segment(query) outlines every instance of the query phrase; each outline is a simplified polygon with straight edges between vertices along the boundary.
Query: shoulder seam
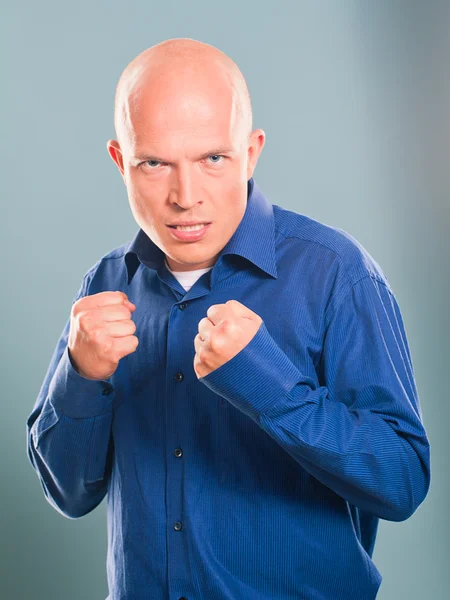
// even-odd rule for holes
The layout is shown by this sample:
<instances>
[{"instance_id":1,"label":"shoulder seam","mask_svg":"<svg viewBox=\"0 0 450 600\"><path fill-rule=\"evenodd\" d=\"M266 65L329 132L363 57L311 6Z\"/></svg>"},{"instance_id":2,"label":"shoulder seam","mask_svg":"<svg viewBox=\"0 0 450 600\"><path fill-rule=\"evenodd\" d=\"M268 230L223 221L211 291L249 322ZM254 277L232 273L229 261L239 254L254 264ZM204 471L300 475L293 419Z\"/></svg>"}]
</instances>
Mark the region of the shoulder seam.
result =
<instances>
[{"instance_id":1,"label":"shoulder seam","mask_svg":"<svg viewBox=\"0 0 450 600\"><path fill-rule=\"evenodd\" d=\"M315 240L311 240L301 236L302 235L293 235L282 230L277 226L275 226L275 231L279 233L284 236L284 239L295 239L304 241L313 244L318 245L332 253L337 256L339 261L343 265L345 274L347 278L349 285L352 285L351 279L348 273L348 270L343 259L341 255L333 249L324 244L320 242Z\"/></svg>"},{"instance_id":2,"label":"shoulder seam","mask_svg":"<svg viewBox=\"0 0 450 600\"><path fill-rule=\"evenodd\" d=\"M386 282L381 279L377 276L372 274L366 274L354 282L351 286L341 297L338 301L329 320L327 318L328 310L324 317L324 321L326 324L326 330L330 326L331 322L336 315L341 305L344 300L351 292L356 285L363 280L369 278L379 282L384 286L390 295L395 298L393 292L387 284L386 286Z\"/></svg>"},{"instance_id":3,"label":"shoulder seam","mask_svg":"<svg viewBox=\"0 0 450 600\"><path fill-rule=\"evenodd\" d=\"M100 265L103 261L112 260L122 259L125 255L126 253L124 250L124 252L117 256L104 256L99 259L85 274L84 277L86 278L95 270L97 270Z\"/></svg>"},{"instance_id":4,"label":"shoulder seam","mask_svg":"<svg viewBox=\"0 0 450 600\"><path fill-rule=\"evenodd\" d=\"M345 275L347 276L348 284L352 287L362 279L366 277L371 277L375 279L381 283L392 293L392 291L383 279L378 276L375 272L368 273L352 283L352 281L349 275L347 267L343 259L341 254L336 251L328 246L318 241L305 238L300 235L293 235L286 232L280 229L278 225L275 226L275 231L283 235L285 239L293 239L302 240L309 243L318 245L333 253L336 257L337 256L344 268Z\"/></svg>"},{"instance_id":5,"label":"shoulder seam","mask_svg":"<svg viewBox=\"0 0 450 600\"><path fill-rule=\"evenodd\" d=\"M278 225L275 226L275 231L279 233L284 236L285 239L293 238L309 242L314 244L319 245L326 249L335 254L342 260L342 259L341 255L331 248L330 248L324 244L315 240L311 240L301 236L302 235L294 235L290 233L285 232L285 231L280 229Z\"/></svg>"}]
</instances>

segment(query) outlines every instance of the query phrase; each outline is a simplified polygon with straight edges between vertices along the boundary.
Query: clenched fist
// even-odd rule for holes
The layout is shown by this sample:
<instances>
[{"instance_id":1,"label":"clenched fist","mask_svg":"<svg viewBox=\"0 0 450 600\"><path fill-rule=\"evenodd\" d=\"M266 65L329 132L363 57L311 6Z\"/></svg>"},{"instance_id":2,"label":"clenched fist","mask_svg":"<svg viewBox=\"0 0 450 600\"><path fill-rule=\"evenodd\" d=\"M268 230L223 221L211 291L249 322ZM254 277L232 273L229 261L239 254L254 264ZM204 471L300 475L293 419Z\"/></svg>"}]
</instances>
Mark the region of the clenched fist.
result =
<instances>
[{"instance_id":1,"label":"clenched fist","mask_svg":"<svg viewBox=\"0 0 450 600\"><path fill-rule=\"evenodd\" d=\"M198 328L199 332L194 339L194 344L196 353L194 359L194 370L198 378L203 377L227 362L242 350L253 338L257 332L263 320L260 316L244 305L236 300L230 300L223 304L218 304L210 306L205 317L199 321Z\"/></svg>"},{"instance_id":2,"label":"clenched fist","mask_svg":"<svg viewBox=\"0 0 450 600\"><path fill-rule=\"evenodd\" d=\"M126 294L120 291L105 291L78 299L73 305L71 310L68 346L70 357L75 370L84 377L95 380L103 380L111 376L115 371L121 358L135 351L138 344L138 339L134 334L136 330L136 325L131 319L131 312L135 310L135 305L129 301Z\"/></svg>"}]
</instances>

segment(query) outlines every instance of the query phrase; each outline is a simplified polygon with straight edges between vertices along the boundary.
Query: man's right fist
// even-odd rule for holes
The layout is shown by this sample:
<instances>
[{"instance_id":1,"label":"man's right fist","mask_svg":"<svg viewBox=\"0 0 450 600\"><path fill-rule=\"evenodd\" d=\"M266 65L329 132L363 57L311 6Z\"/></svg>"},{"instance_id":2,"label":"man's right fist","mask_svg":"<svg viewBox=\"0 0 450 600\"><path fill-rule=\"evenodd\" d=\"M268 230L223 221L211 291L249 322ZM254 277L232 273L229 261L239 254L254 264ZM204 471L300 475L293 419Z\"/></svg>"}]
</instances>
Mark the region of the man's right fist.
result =
<instances>
[{"instance_id":1,"label":"man's right fist","mask_svg":"<svg viewBox=\"0 0 450 600\"><path fill-rule=\"evenodd\" d=\"M104 380L111 376L115 371L121 358L135 351L138 344L138 339L134 334L137 325L131 320L131 311L135 310L136 306L128 300L127 295L120 291L105 291L78 299L72 306L70 321L70 327L68 343L69 355L73 366L78 373L84 377L95 380Z\"/></svg>"}]
</instances>

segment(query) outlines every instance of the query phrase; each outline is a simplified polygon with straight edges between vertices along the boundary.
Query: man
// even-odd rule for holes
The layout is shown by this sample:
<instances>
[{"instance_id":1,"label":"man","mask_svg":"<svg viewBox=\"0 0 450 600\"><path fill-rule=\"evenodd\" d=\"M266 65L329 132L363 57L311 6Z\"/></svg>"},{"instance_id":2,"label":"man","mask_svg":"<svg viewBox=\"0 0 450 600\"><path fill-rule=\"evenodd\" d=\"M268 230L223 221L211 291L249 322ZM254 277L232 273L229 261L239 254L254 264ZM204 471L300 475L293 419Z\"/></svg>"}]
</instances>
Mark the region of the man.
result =
<instances>
[{"instance_id":1,"label":"man","mask_svg":"<svg viewBox=\"0 0 450 600\"><path fill-rule=\"evenodd\" d=\"M64 516L75 519L91 512L107 494L109 600L264 600L285 599L368 600L376 597L382 577L371 559L379 520L402 521L411 516L427 495L430 482L430 457L404 324L394 294L379 265L350 234L268 202L252 176L266 137L261 129L252 130L251 105L244 77L229 57L207 44L184 38L168 40L144 51L127 66L117 85L115 112L116 139L106 145L126 184L132 212L140 228L132 241L107 253L85 274L33 410L27 421L28 453L49 502Z\"/></svg>"}]
</instances>

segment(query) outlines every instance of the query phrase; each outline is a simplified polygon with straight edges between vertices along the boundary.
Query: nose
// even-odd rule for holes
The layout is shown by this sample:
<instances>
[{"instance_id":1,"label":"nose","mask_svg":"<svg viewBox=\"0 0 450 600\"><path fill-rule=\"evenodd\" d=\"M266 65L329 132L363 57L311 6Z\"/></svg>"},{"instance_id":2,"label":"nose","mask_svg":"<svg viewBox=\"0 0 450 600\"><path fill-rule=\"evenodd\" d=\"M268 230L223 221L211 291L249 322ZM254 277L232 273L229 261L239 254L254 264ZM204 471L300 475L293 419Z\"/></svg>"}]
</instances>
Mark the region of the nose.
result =
<instances>
[{"instance_id":1,"label":"nose","mask_svg":"<svg viewBox=\"0 0 450 600\"><path fill-rule=\"evenodd\" d=\"M174 172L173 181L170 192L170 202L173 204L178 204L181 208L188 209L198 203L198 195L195 183L195 176L190 170L189 166L185 167L179 167L178 172Z\"/></svg>"}]
</instances>

